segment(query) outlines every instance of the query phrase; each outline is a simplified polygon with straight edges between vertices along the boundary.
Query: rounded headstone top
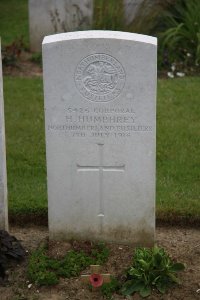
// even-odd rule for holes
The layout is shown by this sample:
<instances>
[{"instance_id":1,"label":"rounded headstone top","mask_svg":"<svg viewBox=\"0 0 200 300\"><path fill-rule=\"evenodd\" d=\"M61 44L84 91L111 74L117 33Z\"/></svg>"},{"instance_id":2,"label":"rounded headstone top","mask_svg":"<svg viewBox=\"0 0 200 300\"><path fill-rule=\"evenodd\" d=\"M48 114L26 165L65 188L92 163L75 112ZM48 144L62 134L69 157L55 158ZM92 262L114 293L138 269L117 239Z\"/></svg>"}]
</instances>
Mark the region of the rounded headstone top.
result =
<instances>
[{"instance_id":1,"label":"rounded headstone top","mask_svg":"<svg viewBox=\"0 0 200 300\"><path fill-rule=\"evenodd\" d=\"M82 31L70 32L58 34L50 35L51 36L46 36L43 41L43 45L51 43L60 42L69 40L84 39L114 39L129 40L144 43L155 45L157 45L157 38L150 36L139 34L126 32L116 31L96 30L91 30L87 31Z\"/></svg>"}]
</instances>

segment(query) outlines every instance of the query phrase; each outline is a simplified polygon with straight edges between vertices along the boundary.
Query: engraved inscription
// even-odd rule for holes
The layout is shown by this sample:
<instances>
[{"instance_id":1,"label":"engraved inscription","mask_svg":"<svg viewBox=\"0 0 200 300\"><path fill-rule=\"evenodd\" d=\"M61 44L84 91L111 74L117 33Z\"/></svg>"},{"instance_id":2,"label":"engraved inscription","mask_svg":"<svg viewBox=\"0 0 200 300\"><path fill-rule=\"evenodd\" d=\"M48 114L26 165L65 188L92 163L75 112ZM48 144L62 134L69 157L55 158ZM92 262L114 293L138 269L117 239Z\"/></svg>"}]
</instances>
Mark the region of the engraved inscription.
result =
<instances>
[{"instance_id":1,"label":"engraved inscription","mask_svg":"<svg viewBox=\"0 0 200 300\"><path fill-rule=\"evenodd\" d=\"M118 96L121 92L124 86L125 82L125 72L120 62L119 62L113 57L109 55L105 54L93 54L83 59L78 65L75 72L75 81L76 85L82 96L94 102L107 102L112 100Z\"/></svg>"},{"instance_id":2,"label":"engraved inscription","mask_svg":"<svg viewBox=\"0 0 200 300\"><path fill-rule=\"evenodd\" d=\"M143 124L135 111L134 107L111 107L107 108L103 107L95 107L91 108L87 107L74 107L70 106L65 108L63 115L62 121L58 123L54 123L48 124L47 129L50 131L60 131L64 132L69 137L106 138L129 138L133 137L137 133L147 133L153 131L153 126L150 124Z\"/></svg>"}]
</instances>

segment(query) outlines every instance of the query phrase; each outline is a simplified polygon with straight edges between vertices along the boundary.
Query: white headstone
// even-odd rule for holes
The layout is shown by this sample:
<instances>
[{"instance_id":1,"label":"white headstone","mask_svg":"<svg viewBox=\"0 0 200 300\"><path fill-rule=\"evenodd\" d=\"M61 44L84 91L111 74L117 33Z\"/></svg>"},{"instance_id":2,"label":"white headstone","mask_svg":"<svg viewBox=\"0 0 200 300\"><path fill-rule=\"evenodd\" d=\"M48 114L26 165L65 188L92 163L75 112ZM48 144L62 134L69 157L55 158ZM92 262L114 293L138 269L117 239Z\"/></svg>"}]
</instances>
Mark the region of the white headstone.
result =
<instances>
[{"instance_id":1,"label":"white headstone","mask_svg":"<svg viewBox=\"0 0 200 300\"><path fill-rule=\"evenodd\" d=\"M155 204L155 168L156 118L155 114L156 106L156 38L129 33L105 31L87 31L63 34L45 37L43 44L46 140L48 183L48 203L50 239L93 239L117 242L132 243L139 245L152 245L154 240L155 218L154 214Z\"/></svg>"},{"instance_id":2,"label":"white headstone","mask_svg":"<svg viewBox=\"0 0 200 300\"><path fill-rule=\"evenodd\" d=\"M56 33L73 31L76 30L82 30L90 28L92 22L93 12L93 0L29 0L29 23L30 41L30 45L31 51L35 51L37 52L41 51L42 43L44 36Z\"/></svg>"},{"instance_id":3,"label":"white headstone","mask_svg":"<svg viewBox=\"0 0 200 300\"><path fill-rule=\"evenodd\" d=\"M5 137L5 131L4 110L3 89L2 69L1 50L1 41L0 43L0 229L3 230L8 230L8 218L7 197L7 182L6 161L6 156Z\"/></svg>"}]
</instances>

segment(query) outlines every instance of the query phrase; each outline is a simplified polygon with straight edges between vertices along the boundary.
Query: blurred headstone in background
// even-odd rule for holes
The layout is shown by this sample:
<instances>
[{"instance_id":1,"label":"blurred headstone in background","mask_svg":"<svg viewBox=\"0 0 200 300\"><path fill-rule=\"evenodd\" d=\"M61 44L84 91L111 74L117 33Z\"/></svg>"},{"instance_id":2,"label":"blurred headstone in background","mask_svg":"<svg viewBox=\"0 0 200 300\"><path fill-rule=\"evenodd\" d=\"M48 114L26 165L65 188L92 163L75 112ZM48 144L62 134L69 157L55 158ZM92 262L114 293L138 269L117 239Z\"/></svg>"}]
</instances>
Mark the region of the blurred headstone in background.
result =
<instances>
[{"instance_id":1,"label":"blurred headstone in background","mask_svg":"<svg viewBox=\"0 0 200 300\"><path fill-rule=\"evenodd\" d=\"M29 20L30 42L30 47L31 51L36 52L40 52L42 45L42 41L45 36L56 33L67 32L73 31L90 29L92 25L93 13L93 0L29 0Z\"/></svg>"},{"instance_id":2,"label":"blurred headstone in background","mask_svg":"<svg viewBox=\"0 0 200 300\"><path fill-rule=\"evenodd\" d=\"M126 25L129 25L138 15L140 12L142 15L146 15L151 8L160 1L156 0L123 0L124 2L124 10Z\"/></svg>"}]
</instances>

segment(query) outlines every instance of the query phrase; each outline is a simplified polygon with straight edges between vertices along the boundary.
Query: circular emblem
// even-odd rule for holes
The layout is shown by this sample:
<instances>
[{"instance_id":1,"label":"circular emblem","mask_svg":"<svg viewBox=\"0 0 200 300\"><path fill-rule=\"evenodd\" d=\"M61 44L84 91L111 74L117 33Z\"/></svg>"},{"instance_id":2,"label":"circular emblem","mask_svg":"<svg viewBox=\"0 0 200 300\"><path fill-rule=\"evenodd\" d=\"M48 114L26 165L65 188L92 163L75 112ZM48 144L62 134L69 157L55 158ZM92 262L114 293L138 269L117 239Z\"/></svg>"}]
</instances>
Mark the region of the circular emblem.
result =
<instances>
[{"instance_id":1,"label":"circular emblem","mask_svg":"<svg viewBox=\"0 0 200 300\"><path fill-rule=\"evenodd\" d=\"M83 96L88 99L95 102L107 102L112 100L118 96L121 92L124 86L125 82L125 72L121 64L116 59L109 55L105 54L94 54L88 56L82 60L81 60L76 69L75 74L75 82L78 89Z\"/></svg>"}]
</instances>

